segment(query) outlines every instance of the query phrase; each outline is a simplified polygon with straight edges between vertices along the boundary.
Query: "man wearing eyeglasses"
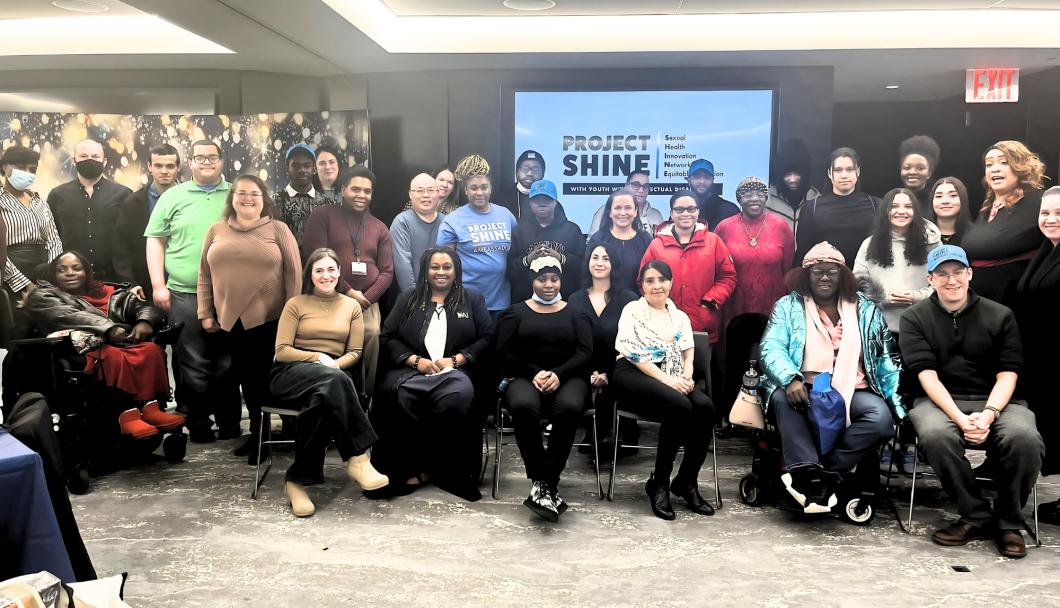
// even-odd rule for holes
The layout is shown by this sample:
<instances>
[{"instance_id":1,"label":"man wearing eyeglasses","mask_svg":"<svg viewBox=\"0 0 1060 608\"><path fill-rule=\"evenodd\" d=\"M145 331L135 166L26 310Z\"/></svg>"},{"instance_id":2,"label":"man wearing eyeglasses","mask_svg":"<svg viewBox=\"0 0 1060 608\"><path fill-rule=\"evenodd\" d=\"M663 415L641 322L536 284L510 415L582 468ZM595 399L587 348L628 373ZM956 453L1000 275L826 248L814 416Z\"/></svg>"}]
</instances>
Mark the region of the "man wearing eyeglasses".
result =
<instances>
[{"instance_id":1,"label":"man wearing eyeglasses","mask_svg":"<svg viewBox=\"0 0 1060 608\"><path fill-rule=\"evenodd\" d=\"M645 231L650 235L654 237L656 228L666 220L660 212L649 204L648 197L650 190L650 177L647 171L634 170L627 178L626 185L634 192L634 198L640 219ZM589 233L590 237L599 231L606 203L598 209L594 216Z\"/></svg>"},{"instance_id":2,"label":"man wearing eyeglasses","mask_svg":"<svg viewBox=\"0 0 1060 608\"><path fill-rule=\"evenodd\" d=\"M935 294L909 307L901 316L899 338L904 365L917 378L925 396L916 399L909 415L928 463L934 469L950 497L956 501L960 520L933 533L933 542L946 546L962 546L973 540L993 538L1000 556L1018 558L1026 556L1022 512L1040 470L1045 448L1032 413L1023 399L1013 399L1023 362L1021 342L1014 314L1008 307L979 296L968 288L973 272L963 248L944 244L928 254L928 280ZM985 500L964 451L969 446L984 448L992 467L998 497L992 504Z\"/></svg>"},{"instance_id":3,"label":"man wearing eyeglasses","mask_svg":"<svg viewBox=\"0 0 1060 608\"><path fill-rule=\"evenodd\" d=\"M145 229L147 262L154 304L168 313L170 323L185 322L177 346L180 386L177 406L185 411L192 442L208 443L216 440L209 415L213 409L223 417L218 422L222 440L240 436L239 415L232 416L232 410L238 411L238 391L219 395L209 390L211 380L226 372L227 363L212 360L210 345L213 337L203 330L197 314L197 288L201 254L206 233L210 225L220 220L231 185L222 178L223 158L219 144L209 140L199 140L192 144L189 159L192 179L169 188L158 200Z\"/></svg>"},{"instance_id":4,"label":"man wearing eyeglasses","mask_svg":"<svg viewBox=\"0 0 1060 608\"><path fill-rule=\"evenodd\" d=\"M114 244L116 240L115 228L120 204L132 192L129 188L108 179L103 175L107 162L103 146L98 142L91 139L85 139L74 145L73 159L77 174L75 179L51 190L47 200L61 239L66 249L80 251L91 263L95 278L103 280L116 280Z\"/></svg>"},{"instance_id":5,"label":"man wearing eyeglasses","mask_svg":"<svg viewBox=\"0 0 1060 608\"><path fill-rule=\"evenodd\" d=\"M394 277L401 292L415 286L419 270L420 257L427 249L435 246L438 232L445 214L438 212L440 201L435 195L435 179L427 173L420 173L411 180L409 190L409 208L396 216L390 227L390 235L393 254Z\"/></svg>"},{"instance_id":6,"label":"man wearing eyeglasses","mask_svg":"<svg viewBox=\"0 0 1060 608\"><path fill-rule=\"evenodd\" d=\"M285 188L274 194L273 199L279 212L280 219L289 227L297 241L303 260L308 252L304 250L302 243L305 224L313 210L323 205L335 203L334 201L315 189L313 179L316 173L316 155L312 147L304 143L297 143L288 149L285 156L287 173L289 182Z\"/></svg>"}]
</instances>

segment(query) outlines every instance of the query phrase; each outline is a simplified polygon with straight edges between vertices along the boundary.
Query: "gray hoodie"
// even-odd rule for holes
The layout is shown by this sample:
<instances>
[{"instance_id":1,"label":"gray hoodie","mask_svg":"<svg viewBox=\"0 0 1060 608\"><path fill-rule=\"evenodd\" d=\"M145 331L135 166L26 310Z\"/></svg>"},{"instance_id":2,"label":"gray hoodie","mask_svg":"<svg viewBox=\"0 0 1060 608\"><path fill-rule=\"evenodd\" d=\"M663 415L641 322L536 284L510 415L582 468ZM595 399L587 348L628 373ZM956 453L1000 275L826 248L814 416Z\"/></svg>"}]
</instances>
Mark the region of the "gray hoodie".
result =
<instances>
[{"instance_id":1,"label":"gray hoodie","mask_svg":"<svg viewBox=\"0 0 1060 608\"><path fill-rule=\"evenodd\" d=\"M876 301L883 312L890 330L897 334L901 315L908 306L904 304L891 304L886 301L887 294L898 292L913 292L916 302L929 297L933 291L927 281L927 264L911 265L905 257L905 236L892 235L892 245L893 265L884 267L873 261L868 260L867 253L871 237L864 240L859 249L853 267L854 274L860 279L869 280L882 290L883 301ZM941 239L941 232L933 222L925 222L928 252L939 246Z\"/></svg>"}]
</instances>

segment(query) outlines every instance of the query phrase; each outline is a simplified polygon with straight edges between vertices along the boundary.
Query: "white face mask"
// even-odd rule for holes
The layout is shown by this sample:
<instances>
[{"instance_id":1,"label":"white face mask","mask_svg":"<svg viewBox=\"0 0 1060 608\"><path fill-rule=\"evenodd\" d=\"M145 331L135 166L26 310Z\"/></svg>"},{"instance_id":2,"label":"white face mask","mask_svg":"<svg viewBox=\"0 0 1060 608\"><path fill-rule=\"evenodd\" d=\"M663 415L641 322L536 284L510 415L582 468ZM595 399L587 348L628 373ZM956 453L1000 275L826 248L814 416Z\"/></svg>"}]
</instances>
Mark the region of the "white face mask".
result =
<instances>
[{"instance_id":1,"label":"white face mask","mask_svg":"<svg viewBox=\"0 0 1060 608\"><path fill-rule=\"evenodd\" d=\"M9 184L16 190L21 192L26 190L31 187L35 180L35 174L33 173L15 168L13 168L11 175L8 179Z\"/></svg>"}]
</instances>

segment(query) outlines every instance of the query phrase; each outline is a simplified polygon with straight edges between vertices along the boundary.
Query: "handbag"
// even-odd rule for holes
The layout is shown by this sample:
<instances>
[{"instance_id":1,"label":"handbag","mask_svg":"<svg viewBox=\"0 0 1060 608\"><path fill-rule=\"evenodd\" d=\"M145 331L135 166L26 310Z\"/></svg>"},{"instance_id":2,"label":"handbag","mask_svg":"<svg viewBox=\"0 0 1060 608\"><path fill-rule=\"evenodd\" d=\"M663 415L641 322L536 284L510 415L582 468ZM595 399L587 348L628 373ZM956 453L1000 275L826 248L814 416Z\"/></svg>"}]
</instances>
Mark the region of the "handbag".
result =
<instances>
[{"instance_id":1,"label":"handbag","mask_svg":"<svg viewBox=\"0 0 1060 608\"><path fill-rule=\"evenodd\" d=\"M820 456L825 456L833 450L836 442L846 428L846 404L841 394L831 386L831 373L825 372L818 375L814 380L810 394L809 420L813 428Z\"/></svg>"}]
</instances>

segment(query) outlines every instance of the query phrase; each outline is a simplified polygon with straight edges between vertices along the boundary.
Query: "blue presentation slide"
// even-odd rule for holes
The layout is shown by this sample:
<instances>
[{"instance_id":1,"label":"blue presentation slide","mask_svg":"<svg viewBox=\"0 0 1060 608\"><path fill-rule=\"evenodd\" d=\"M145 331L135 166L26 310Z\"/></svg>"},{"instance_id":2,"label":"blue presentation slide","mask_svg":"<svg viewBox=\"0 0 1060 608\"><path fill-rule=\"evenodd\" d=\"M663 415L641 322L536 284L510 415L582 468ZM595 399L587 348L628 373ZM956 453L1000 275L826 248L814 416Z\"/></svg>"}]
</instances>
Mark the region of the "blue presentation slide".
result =
<instances>
[{"instance_id":1,"label":"blue presentation slide","mask_svg":"<svg viewBox=\"0 0 1060 608\"><path fill-rule=\"evenodd\" d=\"M729 90L723 91L523 92L515 92L515 158L527 149L539 152L546 161L545 179L555 182L568 217L588 233L594 212L605 203L609 193L623 185L631 169L649 170L652 190L648 202L668 217L669 195L686 186L687 167L699 157L712 161L716 171L716 189L724 198L735 201L735 189L741 179L753 175L768 181L771 149L773 90Z\"/></svg>"}]
</instances>

